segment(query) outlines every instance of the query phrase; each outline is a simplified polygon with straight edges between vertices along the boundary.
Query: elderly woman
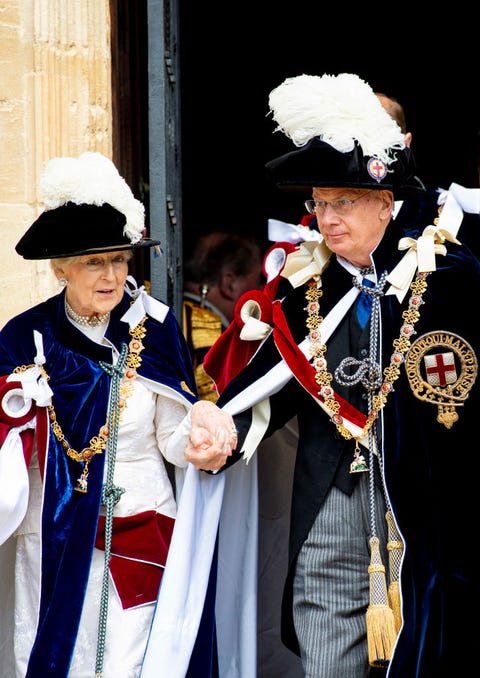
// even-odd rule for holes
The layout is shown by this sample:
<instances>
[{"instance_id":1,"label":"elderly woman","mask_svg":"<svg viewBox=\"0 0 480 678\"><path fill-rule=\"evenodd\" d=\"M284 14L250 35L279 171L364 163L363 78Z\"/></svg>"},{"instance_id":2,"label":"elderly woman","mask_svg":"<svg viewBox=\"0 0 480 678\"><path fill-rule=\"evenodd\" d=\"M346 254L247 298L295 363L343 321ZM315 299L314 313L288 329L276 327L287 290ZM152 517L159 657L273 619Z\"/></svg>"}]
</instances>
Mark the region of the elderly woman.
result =
<instances>
[{"instance_id":1,"label":"elderly woman","mask_svg":"<svg viewBox=\"0 0 480 678\"><path fill-rule=\"evenodd\" d=\"M181 469L187 466L184 453L187 444L197 451L197 465L211 471L223 465L235 441L231 417L209 402L198 402L188 350L176 320L167 306L146 294L127 273L134 249L160 244L144 237L144 209L110 161L98 153L86 153L78 158L55 158L48 163L40 185L46 209L18 242L15 251L26 259L48 259L63 291L9 321L0 334L0 383L2 391L0 413L0 543L15 540L14 638L11 652L3 648L0 674L19 677L104 675L131 678L139 675L154 608L176 518L176 499L165 461ZM208 675L210 656L206 665L189 668L193 675ZM3 605L5 625L9 621Z\"/></svg>"}]
</instances>

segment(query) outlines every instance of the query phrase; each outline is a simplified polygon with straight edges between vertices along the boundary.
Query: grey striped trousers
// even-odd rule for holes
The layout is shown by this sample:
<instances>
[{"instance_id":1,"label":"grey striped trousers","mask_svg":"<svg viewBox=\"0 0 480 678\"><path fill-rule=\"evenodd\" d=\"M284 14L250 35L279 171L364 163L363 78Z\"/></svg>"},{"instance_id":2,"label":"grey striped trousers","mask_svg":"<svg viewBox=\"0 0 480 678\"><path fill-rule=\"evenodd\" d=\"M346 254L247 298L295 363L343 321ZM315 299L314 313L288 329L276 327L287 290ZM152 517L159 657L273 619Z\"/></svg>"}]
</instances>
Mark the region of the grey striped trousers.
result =
<instances>
[{"instance_id":1,"label":"grey striped trousers","mask_svg":"<svg viewBox=\"0 0 480 678\"><path fill-rule=\"evenodd\" d=\"M370 513L368 473L363 473L352 495L348 496L336 488L332 487L299 553L294 580L293 611L294 623L300 646L302 663L306 678L361 678L384 675L384 671L377 669L369 671L365 614L369 603L370 523ZM386 540L385 503L382 492L376 489L376 531L381 543L383 564L387 567L388 563L385 546Z\"/></svg>"}]
</instances>

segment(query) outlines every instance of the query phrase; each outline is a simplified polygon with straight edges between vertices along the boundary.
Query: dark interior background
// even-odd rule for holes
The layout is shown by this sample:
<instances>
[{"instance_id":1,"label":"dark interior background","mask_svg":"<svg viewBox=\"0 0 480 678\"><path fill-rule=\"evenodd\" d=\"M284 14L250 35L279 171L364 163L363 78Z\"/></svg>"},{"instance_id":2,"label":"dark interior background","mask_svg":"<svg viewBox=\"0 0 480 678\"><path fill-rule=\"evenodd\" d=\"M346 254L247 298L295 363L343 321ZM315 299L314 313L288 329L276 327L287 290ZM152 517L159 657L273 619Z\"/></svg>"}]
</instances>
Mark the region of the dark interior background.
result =
<instances>
[{"instance_id":1,"label":"dark interior background","mask_svg":"<svg viewBox=\"0 0 480 678\"><path fill-rule=\"evenodd\" d=\"M446 187L453 181L472 187L478 186L477 159L480 107L476 91L478 76L478 27L475 18L458 6L451 6L440 16L419 17L416 9L404 4L359 5L353 10L342 4L294 0L288 3L258 0L239 3L215 2L204 3L180 0L180 52L181 74L183 190L183 239L187 249L195 234L212 229L224 229L255 234L266 244L267 220L271 217L297 223L303 212L302 198L289 196L267 185L264 172L265 162L293 148L281 132L274 134L274 125L268 114L268 93L286 78L304 73L315 75L349 72L358 74L376 90L394 96L404 105L420 177L430 185Z\"/></svg>"}]
</instances>

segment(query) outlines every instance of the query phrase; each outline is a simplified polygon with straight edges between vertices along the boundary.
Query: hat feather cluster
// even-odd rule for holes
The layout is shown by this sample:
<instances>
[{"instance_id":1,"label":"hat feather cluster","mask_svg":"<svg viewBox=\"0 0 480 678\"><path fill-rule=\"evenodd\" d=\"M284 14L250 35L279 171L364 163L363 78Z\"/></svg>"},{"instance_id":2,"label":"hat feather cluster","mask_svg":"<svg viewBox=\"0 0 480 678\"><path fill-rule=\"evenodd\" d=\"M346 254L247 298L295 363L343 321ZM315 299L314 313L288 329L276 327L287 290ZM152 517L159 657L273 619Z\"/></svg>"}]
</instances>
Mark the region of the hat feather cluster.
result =
<instances>
[{"instance_id":1,"label":"hat feather cluster","mask_svg":"<svg viewBox=\"0 0 480 678\"><path fill-rule=\"evenodd\" d=\"M54 158L48 162L40 180L39 189L46 211L55 209L70 202L79 205L93 205L100 206L106 203L125 215L126 221L123 232L133 245L141 240L144 232L145 212L143 204L135 198L129 186L121 176L111 160L97 152L85 152L77 158L69 157L62 157Z\"/></svg>"},{"instance_id":2,"label":"hat feather cluster","mask_svg":"<svg viewBox=\"0 0 480 678\"><path fill-rule=\"evenodd\" d=\"M318 137L340 152L345 153L353 149L355 140L361 147L364 155L380 158L388 166L394 159L394 150L405 148L405 138L400 128L385 110L370 86L356 75L345 73L336 76L328 75L318 76L304 75L288 78L269 94L269 108L274 120L278 125L275 131L282 131L298 147L305 146L313 137Z\"/></svg>"}]
</instances>

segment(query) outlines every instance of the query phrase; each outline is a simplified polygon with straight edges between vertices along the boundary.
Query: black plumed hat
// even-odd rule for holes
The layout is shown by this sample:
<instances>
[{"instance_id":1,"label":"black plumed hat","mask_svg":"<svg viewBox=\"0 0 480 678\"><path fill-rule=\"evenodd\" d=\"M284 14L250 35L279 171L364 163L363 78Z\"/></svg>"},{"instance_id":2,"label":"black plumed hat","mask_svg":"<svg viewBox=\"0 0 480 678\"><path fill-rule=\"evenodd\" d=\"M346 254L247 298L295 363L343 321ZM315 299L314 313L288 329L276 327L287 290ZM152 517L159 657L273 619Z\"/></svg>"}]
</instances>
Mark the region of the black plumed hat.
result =
<instances>
[{"instance_id":1,"label":"black plumed hat","mask_svg":"<svg viewBox=\"0 0 480 678\"><path fill-rule=\"evenodd\" d=\"M341 187L391 190L397 198L425 191L425 187L416 174L415 160L411 149L406 147L404 133L385 110L369 85L354 74L341 74L337 76L325 75L321 77L304 75L288 79L270 93L269 102L271 112L280 130L294 142L295 149L267 163L266 168L269 177L280 189L310 191L314 187Z\"/></svg>"},{"instance_id":2,"label":"black plumed hat","mask_svg":"<svg viewBox=\"0 0 480 678\"><path fill-rule=\"evenodd\" d=\"M158 246L160 242L145 237L144 214L144 205L134 197L129 187L110 160L99 153L87 152L76 158L53 158L47 165L40 181L40 192L46 208L18 242L15 248L18 254L27 259L35 260L74 256L85 254L153 246Z\"/></svg>"}]
</instances>

